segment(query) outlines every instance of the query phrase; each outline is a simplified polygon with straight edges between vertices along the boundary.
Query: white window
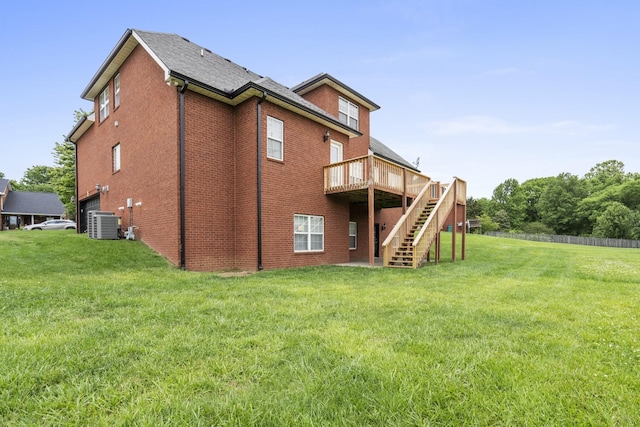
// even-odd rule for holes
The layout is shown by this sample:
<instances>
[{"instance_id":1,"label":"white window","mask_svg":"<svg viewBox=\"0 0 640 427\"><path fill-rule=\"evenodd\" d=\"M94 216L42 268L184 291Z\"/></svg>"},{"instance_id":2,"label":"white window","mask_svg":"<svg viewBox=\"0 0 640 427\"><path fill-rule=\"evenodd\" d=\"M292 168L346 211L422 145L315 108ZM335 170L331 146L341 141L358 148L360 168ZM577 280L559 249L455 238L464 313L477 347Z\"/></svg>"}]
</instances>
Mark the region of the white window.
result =
<instances>
[{"instance_id":1,"label":"white window","mask_svg":"<svg viewBox=\"0 0 640 427\"><path fill-rule=\"evenodd\" d=\"M109 115L109 87L107 86L100 95L99 98L99 113L100 121L102 121L108 117Z\"/></svg>"},{"instance_id":2,"label":"white window","mask_svg":"<svg viewBox=\"0 0 640 427\"><path fill-rule=\"evenodd\" d=\"M339 120L344 123L357 130L358 130L359 115L358 114L358 106L343 98L339 96Z\"/></svg>"},{"instance_id":3,"label":"white window","mask_svg":"<svg viewBox=\"0 0 640 427\"><path fill-rule=\"evenodd\" d=\"M118 73L114 78L114 108L117 108L120 104L120 76Z\"/></svg>"},{"instance_id":4,"label":"white window","mask_svg":"<svg viewBox=\"0 0 640 427\"><path fill-rule=\"evenodd\" d=\"M294 251L297 252L324 251L324 217L320 216L302 215L295 214L294 217Z\"/></svg>"},{"instance_id":5,"label":"white window","mask_svg":"<svg viewBox=\"0 0 640 427\"><path fill-rule=\"evenodd\" d=\"M355 222L349 222L349 250L353 250L357 249L357 223Z\"/></svg>"},{"instance_id":6,"label":"white window","mask_svg":"<svg viewBox=\"0 0 640 427\"><path fill-rule=\"evenodd\" d=\"M118 144L113 147L112 158L113 156L113 172L115 172L119 171L121 166L120 159L120 144Z\"/></svg>"},{"instance_id":7,"label":"white window","mask_svg":"<svg viewBox=\"0 0 640 427\"><path fill-rule=\"evenodd\" d=\"M283 160L283 121L267 116L267 157L278 160Z\"/></svg>"}]
</instances>

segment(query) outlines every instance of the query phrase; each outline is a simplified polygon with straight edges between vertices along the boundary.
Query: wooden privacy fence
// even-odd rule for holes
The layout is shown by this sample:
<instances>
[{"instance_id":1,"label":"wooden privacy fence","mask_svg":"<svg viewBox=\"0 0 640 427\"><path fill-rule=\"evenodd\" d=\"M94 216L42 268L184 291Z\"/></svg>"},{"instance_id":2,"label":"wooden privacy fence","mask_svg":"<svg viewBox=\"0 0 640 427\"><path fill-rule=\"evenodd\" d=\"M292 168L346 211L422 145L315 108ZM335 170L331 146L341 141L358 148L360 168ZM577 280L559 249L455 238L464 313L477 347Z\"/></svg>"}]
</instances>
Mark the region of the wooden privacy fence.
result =
<instances>
[{"instance_id":1,"label":"wooden privacy fence","mask_svg":"<svg viewBox=\"0 0 640 427\"><path fill-rule=\"evenodd\" d=\"M615 239L609 238L602 238L578 236L555 235L541 234L513 233L501 232L488 232L484 234L490 236L542 242L559 243L606 247L627 248L640 248L640 240Z\"/></svg>"}]
</instances>

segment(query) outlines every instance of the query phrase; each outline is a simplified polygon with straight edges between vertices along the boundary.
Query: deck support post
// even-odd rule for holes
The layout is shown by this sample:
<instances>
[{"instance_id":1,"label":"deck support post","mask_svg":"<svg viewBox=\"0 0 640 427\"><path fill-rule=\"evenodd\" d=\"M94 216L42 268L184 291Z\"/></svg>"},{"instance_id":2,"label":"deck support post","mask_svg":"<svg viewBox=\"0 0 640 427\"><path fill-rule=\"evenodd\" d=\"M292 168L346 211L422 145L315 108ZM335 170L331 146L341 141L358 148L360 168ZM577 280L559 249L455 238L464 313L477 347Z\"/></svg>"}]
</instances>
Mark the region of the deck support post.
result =
<instances>
[{"instance_id":1,"label":"deck support post","mask_svg":"<svg viewBox=\"0 0 640 427\"><path fill-rule=\"evenodd\" d=\"M463 261L466 260L466 240L467 228L466 209L466 205L467 204L463 205L463 216L462 220L463 225L462 238L462 254L461 256Z\"/></svg>"},{"instance_id":2,"label":"deck support post","mask_svg":"<svg viewBox=\"0 0 640 427\"><path fill-rule=\"evenodd\" d=\"M368 228L369 250L369 263L371 267L375 267L375 241L374 237L375 229L374 231L375 215L375 198L373 174L374 167L373 160L373 156L369 156L368 179Z\"/></svg>"},{"instance_id":3,"label":"deck support post","mask_svg":"<svg viewBox=\"0 0 640 427\"><path fill-rule=\"evenodd\" d=\"M403 184L402 205L402 212L403 216L406 212L407 208L407 169L403 167Z\"/></svg>"},{"instance_id":4,"label":"deck support post","mask_svg":"<svg viewBox=\"0 0 640 427\"><path fill-rule=\"evenodd\" d=\"M452 249L452 262L456 262L456 244L457 222L457 209L458 211L457 192L458 188L457 184L457 180L454 180L454 184L453 192L454 190L453 218L452 231L451 235L452 241L451 247Z\"/></svg>"}]
</instances>

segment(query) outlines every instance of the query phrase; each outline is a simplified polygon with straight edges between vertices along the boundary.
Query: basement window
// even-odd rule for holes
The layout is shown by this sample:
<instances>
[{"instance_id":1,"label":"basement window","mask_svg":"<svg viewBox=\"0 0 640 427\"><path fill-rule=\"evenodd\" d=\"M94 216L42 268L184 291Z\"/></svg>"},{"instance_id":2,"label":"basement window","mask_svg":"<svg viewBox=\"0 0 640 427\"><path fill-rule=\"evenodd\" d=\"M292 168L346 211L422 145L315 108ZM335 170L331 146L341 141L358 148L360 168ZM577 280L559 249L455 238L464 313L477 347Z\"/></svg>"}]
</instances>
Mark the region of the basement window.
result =
<instances>
[{"instance_id":1,"label":"basement window","mask_svg":"<svg viewBox=\"0 0 640 427\"><path fill-rule=\"evenodd\" d=\"M315 252L324 250L324 217L320 216L304 215L295 214L294 217L294 252Z\"/></svg>"},{"instance_id":2,"label":"basement window","mask_svg":"<svg viewBox=\"0 0 640 427\"><path fill-rule=\"evenodd\" d=\"M357 249L357 223L355 222L349 222L349 250L353 250Z\"/></svg>"}]
</instances>

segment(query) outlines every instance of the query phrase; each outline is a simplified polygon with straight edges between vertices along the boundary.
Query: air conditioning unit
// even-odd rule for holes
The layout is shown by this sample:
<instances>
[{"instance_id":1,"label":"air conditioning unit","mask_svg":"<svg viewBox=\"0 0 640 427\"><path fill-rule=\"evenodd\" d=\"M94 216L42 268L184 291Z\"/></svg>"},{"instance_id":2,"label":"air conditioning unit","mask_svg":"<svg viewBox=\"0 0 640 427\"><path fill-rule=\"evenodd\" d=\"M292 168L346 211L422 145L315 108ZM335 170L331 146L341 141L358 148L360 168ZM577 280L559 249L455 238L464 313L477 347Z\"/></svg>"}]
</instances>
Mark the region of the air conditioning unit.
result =
<instances>
[{"instance_id":1,"label":"air conditioning unit","mask_svg":"<svg viewBox=\"0 0 640 427\"><path fill-rule=\"evenodd\" d=\"M88 237L93 239L110 240L115 240L119 238L118 235L119 217L112 212L98 211L90 211L88 214L88 228L87 226Z\"/></svg>"}]
</instances>

